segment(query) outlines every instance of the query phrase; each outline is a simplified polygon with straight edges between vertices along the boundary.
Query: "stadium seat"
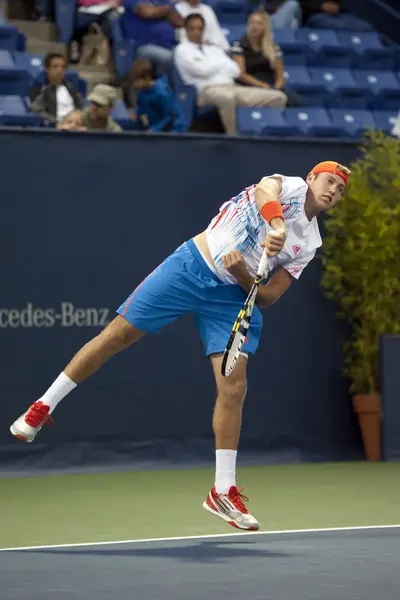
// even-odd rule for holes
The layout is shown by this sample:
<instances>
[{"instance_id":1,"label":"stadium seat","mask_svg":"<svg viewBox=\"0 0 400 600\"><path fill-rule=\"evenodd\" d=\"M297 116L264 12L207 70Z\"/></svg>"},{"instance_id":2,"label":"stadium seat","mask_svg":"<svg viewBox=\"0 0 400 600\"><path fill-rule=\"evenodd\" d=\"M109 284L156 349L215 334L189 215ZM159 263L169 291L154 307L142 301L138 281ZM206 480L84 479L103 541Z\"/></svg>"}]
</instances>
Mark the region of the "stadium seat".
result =
<instances>
[{"instance_id":1,"label":"stadium seat","mask_svg":"<svg viewBox=\"0 0 400 600\"><path fill-rule=\"evenodd\" d=\"M135 124L129 113L125 104L123 101L117 101L114 107L111 115L114 120L125 130L131 130L135 128Z\"/></svg>"},{"instance_id":2,"label":"stadium seat","mask_svg":"<svg viewBox=\"0 0 400 600\"><path fill-rule=\"evenodd\" d=\"M312 106L320 106L323 104L324 90L324 86L318 85L312 83L308 69L306 67L298 66L285 65L285 72L286 86L292 89L301 95L306 104Z\"/></svg>"},{"instance_id":3,"label":"stadium seat","mask_svg":"<svg viewBox=\"0 0 400 600\"><path fill-rule=\"evenodd\" d=\"M43 69L44 54L33 54L22 52L14 52L13 54L15 65L18 69L27 71L33 80Z\"/></svg>"},{"instance_id":4,"label":"stadium seat","mask_svg":"<svg viewBox=\"0 0 400 600\"><path fill-rule=\"evenodd\" d=\"M360 68L386 70L391 70L394 65L394 53L392 47L384 47L381 42L377 32L360 33L344 32L337 32L337 36L340 42L351 54L351 66L354 68Z\"/></svg>"},{"instance_id":5,"label":"stadium seat","mask_svg":"<svg viewBox=\"0 0 400 600\"><path fill-rule=\"evenodd\" d=\"M331 109L329 112L333 125L342 128L348 136L353 137L360 138L366 129L376 129L376 123L373 114L366 110L361 110Z\"/></svg>"},{"instance_id":6,"label":"stadium seat","mask_svg":"<svg viewBox=\"0 0 400 600\"><path fill-rule=\"evenodd\" d=\"M365 86L358 87L350 70L346 69L328 69L315 67L309 69L311 83L317 86L321 86L324 90L323 97L325 106L329 107L358 108L360 109L367 108L367 100L365 94Z\"/></svg>"},{"instance_id":7,"label":"stadium seat","mask_svg":"<svg viewBox=\"0 0 400 600\"><path fill-rule=\"evenodd\" d=\"M23 97L27 94L29 86L29 76L27 72L22 70L16 69L15 67L11 68L4 68L0 67L0 96L19 96Z\"/></svg>"},{"instance_id":8,"label":"stadium seat","mask_svg":"<svg viewBox=\"0 0 400 600\"><path fill-rule=\"evenodd\" d=\"M20 43L19 34L17 28L12 26L6 25L2 25L0 28L0 50L6 50L11 51L18 50L18 44Z\"/></svg>"},{"instance_id":9,"label":"stadium seat","mask_svg":"<svg viewBox=\"0 0 400 600\"><path fill-rule=\"evenodd\" d=\"M0 98L0 124L4 126L21 126L40 127L43 123L42 119L36 115L28 111L26 106L21 97L17 96L4 96Z\"/></svg>"},{"instance_id":10,"label":"stadium seat","mask_svg":"<svg viewBox=\"0 0 400 600\"><path fill-rule=\"evenodd\" d=\"M350 68L350 56L348 51L340 43L334 31L314 29L301 28L295 32L296 41L304 46L306 51L308 64L311 66L322 66L332 68Z\"/></svg>"},{"instance_id":11,"label":"stadium seat","mask_svg":"<svg viewBox=\"0 0 400 600\"><path fill-rule=\"evenodd\" d=\"M311 136L342 137L345 136L345 132L343 128L338 126L333 125L328 112L323 108L314 107L308 108L289 108L285 110L285 117L288 124L298 128L302 135L307 136Z\"/></svg>"},{"instance_id":12,"label":"stadium seat","mask_svg":"<svg viewBox=\"0 0 400 600\"><path fill-rule=\"evenodd\" d=\"M243 135L261 136L270 135L288 136L301 135L299 128L294 125L289 125L286 121L281 110L274 108L262 108L240 107L237 110L237 124L238 132Z\"/></svg>"},{"instance_id":13,"label":"stadium seat","mask_svg":"<svg viewBox=\"0 0 400 600\"><path fill-rule=\"evenodd\" d=\"M183 86L176 94L176 101L182 112L185 120L187 124L187 131L191 128L193 118L196 108L196 89L192 86Z\"/></svg>"},{"instance_id":14,"label":"stadium seat","mask_svg":"<svg viewBox=\"0 0 400 600\"><path fill-rule=\"evenodd\" d=\"M0 69L14 69L15 65L11 52L7 50L0 50Z\"/></svg>"},{"instance_id":15,"label":"stadium seat","mask_svg":"<svg viewBox=\"0 0 400 600\"><path fill-rule=\"evenodd\" d=\"M357 84L366 89L368 107L371 109L382 110L387 110L398 109L400 105L400 85L398 80L392 71L380 71L354 70L353 73Z\"/></svg>"},{"instance_id":16,"label":"stadium seat","mask_svg":"<svg viewBox=\"0 0 400 600\"><path fill-rule=\"evenodd\" d=\"M376 128L383 131L386 134L390 135L397 119L399 111L395 110L390 111L374 111L374 117L376 124Z\"/></svg>"},{"instance_id":17,"label":"stadium seat","mask_svg":"<svg viewBox=\"0 0 400 600\"><path fill-rule=\"evenodd\" d=\"M240 24L226 23L221 26L222 29L230 45L234 42L240 40L244 34L246 30L246 26L244 24Z\"/></svg>"},{"instance_id":18,"label":"stadium seat","mask_svg":"<svg viewBox=\"0 0 400 600\"><path fill-rule=\"evenodd\" d=\"M285 65L293 65L306 66L306 55L307 45L301 43L296 40L294 29L275 29L273 32L273 37L276 44L280 46L284 55L284 59Z\"/></svg>"},{"instance_id":19,"label":"stadium seat","mask_svg":"<svg viewBox=\"0 0 400 600\"><path fill-rule=\"evenodd\" d=\"M208 4L213 8L220 23L228 24L235 24L242 25L246 22L249 11L249 7L246 0L208 0L207 4Z\"/></svg>"}]
</instances>

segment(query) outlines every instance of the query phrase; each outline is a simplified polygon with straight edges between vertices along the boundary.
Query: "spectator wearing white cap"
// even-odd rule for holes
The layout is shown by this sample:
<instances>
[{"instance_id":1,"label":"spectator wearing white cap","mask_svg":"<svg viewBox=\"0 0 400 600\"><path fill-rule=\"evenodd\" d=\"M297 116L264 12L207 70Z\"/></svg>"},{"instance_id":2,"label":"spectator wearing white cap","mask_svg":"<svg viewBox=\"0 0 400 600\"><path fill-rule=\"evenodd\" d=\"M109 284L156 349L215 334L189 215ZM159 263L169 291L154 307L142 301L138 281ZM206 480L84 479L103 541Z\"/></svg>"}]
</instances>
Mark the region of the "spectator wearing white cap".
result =
<instances>
[{"instance_id":1,"label":"spectator wearing white cap","mask_svg":"<svg viewBox=\"0 0 400 600\"><path fill-rule=\"evenodd\" d=\"M122 130L120 126L112 119L111 115L117 96L114 88L105 84L97 84L88 97L89 107L84 110L83 122L85 127L89 130L101 130L111 132L121 132Z\"/></svg>"}]
</instances>

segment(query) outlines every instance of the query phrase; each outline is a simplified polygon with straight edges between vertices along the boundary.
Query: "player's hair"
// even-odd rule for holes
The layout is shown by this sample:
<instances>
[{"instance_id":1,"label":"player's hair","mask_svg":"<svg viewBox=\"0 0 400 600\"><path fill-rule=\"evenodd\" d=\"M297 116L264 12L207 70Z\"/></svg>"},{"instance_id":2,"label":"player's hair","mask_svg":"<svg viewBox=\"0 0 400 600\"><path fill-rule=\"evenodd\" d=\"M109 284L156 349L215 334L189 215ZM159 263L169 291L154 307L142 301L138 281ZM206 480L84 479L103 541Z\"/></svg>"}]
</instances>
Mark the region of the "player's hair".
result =
<instances>
[{"instance_id":1,"label":"player's hair","mask_svg":"<svg viewBox=\"0 0 400 600\"><path fill-rule=\"evenodd\" d=\"M204 29L205 25L205 21L202 15L198 13L192 13L187 16L184 21L184 27L187 28L187 27L191 21L195 20L199 20L202 22L203 26Z\"/></svg>"},{"instance_id":2,"label":"player's hair","mask_svg":"<svg viewBox=\"0 0 400 600\"><path fill-rule=\"evenodd\" d=\"M57 58L61 58L66 64L66 59L65 55L60 52L50 52L45 56L44 61L44 65L46 69L50 68L52 61Z\"/></svg>"},{"instance_id":3,"label":"player's hair","mask_svg":"<svg viewBox=\"0 0 400 600\"><path fill-rule=\"evenodd\" d=\"M274 68L276 63L276 50L273 38L271 19L268 13L264 11L260 10L256 10L249 15L247 24L251 18L256 15L261 17L263 21L264 25L264 31L261 38L261 51L264 56L270 63L272 68ZM247 32L247 36L250 40L248 33Z\"/></svg>"},{"instance_id":4,"label":"player's hair","mask_svg":"<svg viewBox=\"0 0 400 600\"><path fill-rule=\"evenodd\" d=\"M130 73L130 78L132 82L142 79L152 78L153 75L151 62L146 58L143 58L133 61Z\"/></svg>"}]
</instances>

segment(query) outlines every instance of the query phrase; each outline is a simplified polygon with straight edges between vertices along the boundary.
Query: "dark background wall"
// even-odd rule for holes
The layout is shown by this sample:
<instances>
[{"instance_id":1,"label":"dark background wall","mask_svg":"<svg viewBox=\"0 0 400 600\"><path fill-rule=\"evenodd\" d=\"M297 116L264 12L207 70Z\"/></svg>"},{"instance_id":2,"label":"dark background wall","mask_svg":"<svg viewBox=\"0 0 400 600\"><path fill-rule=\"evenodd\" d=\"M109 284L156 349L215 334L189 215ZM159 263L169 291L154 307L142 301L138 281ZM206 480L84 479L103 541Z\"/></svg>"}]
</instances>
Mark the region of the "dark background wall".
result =
<instances>
[{"instance_id":1,"label":"dark background wall","mask_svg":"<svg viewBox=\"0 0 400 600\"><path fill-rule=\"evenodd\" d=\"M8 429L12 421L45 391L79 347L102 329L100 324L113 317L115 309L146 275L183 241L205 228L223 201L263 176L274 172L304 176L320 160L332 159L348 163L358 155L355 145L317 141L235 140L207 137L119 136L23 132L0 132L2 199L0 230L1 259L0 268L0 392L2 404L0 431L1 468L77 465L211 458L212 448L211 414L215 395L213 378L192 321L186 318L111 360L98 374L74 391L55 411L56 426L44 428L36 442L28 447L13 439ZM321 263L316 259L279 303L264 313L264 331L261 347L249 366L249 392L245 407L241 448L266 461L337 460L361 457L361 444L345 382L340 375L344 329L334 316L334 307L323 297L319 284Z\"/></svg>"}]
</instances>

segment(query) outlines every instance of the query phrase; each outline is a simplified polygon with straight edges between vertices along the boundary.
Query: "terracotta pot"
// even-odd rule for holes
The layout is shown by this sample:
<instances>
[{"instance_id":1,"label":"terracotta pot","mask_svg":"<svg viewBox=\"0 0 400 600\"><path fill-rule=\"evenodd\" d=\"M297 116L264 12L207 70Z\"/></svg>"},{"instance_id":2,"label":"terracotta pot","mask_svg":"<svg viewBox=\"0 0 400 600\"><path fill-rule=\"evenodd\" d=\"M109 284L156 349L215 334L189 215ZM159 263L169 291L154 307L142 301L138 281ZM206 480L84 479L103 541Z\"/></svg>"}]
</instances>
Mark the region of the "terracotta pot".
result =
<instances>
[{"instance_id":1,"label":"terracotta pot","mask_svg":"<svg viewBox=\"0 0 400 600\"><path fill-rule=\"evenodd\" d=\"M362 436L366 458L370 461L379 461L381 458L381 417L380 400L377 395L356 395L353 399L353 408L357 414Z\"/></svg>"}]
</instances>

